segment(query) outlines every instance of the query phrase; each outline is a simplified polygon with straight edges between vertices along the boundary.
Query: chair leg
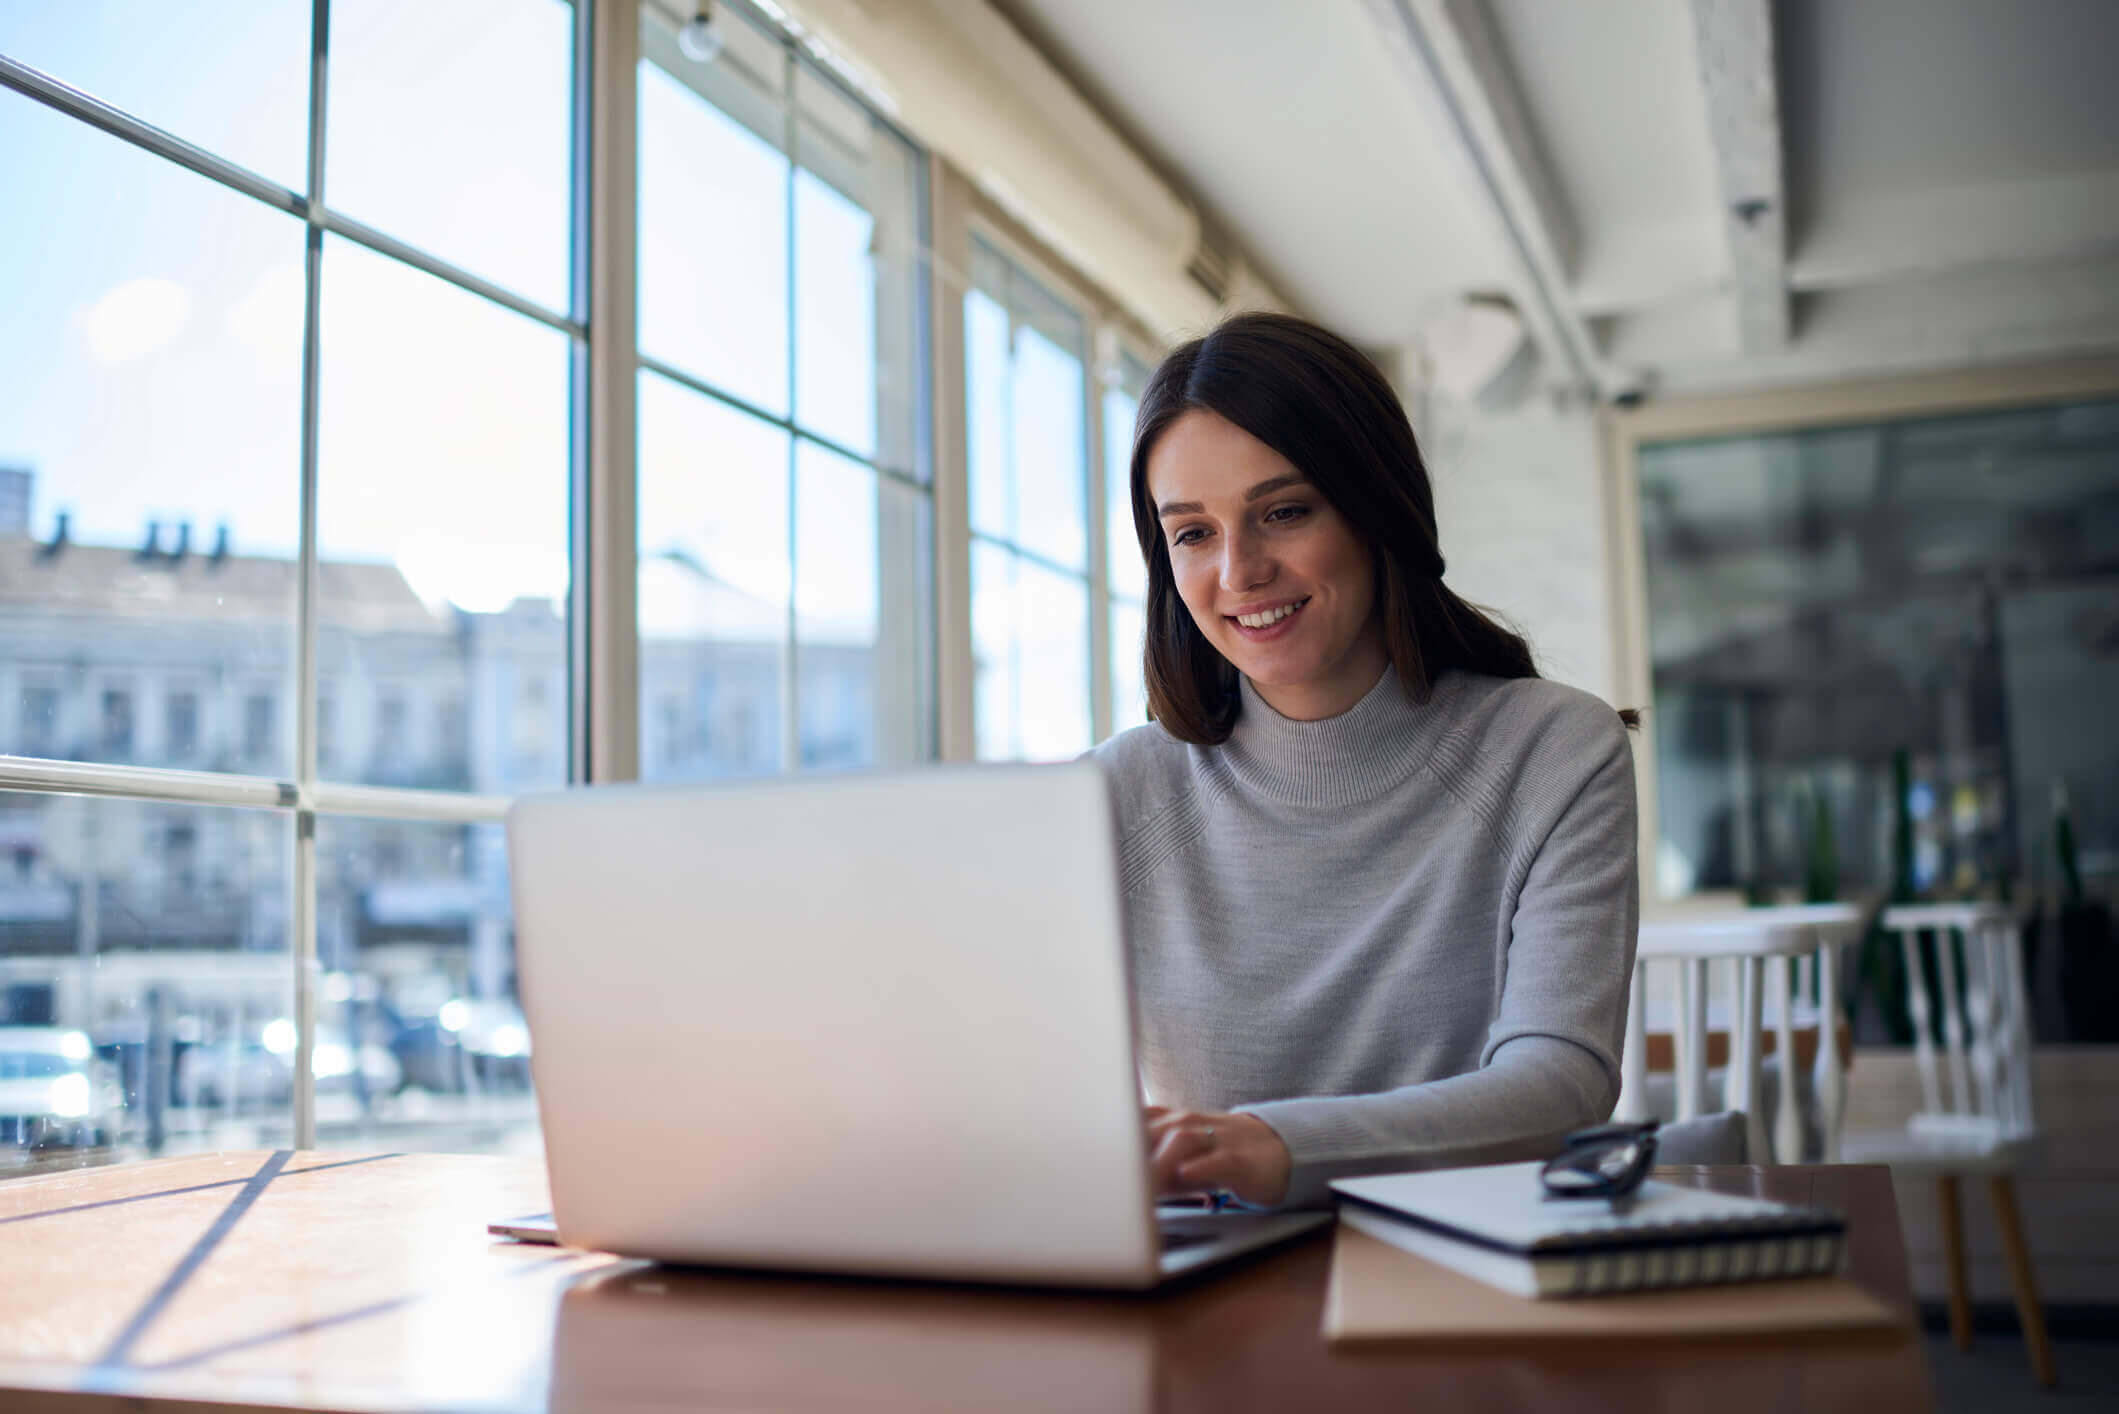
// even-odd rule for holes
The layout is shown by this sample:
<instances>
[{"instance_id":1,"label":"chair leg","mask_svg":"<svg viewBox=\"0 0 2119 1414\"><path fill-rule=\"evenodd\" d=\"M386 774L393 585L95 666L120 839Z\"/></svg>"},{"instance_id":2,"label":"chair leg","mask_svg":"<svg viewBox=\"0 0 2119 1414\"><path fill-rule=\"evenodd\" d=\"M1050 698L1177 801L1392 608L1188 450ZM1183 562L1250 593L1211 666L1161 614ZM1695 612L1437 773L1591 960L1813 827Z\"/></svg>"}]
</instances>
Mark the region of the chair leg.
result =
<instances>
[{"instance_id":1,"label":"chair leg","mask_svg":"<svg viewBox=\"0 0 2119 1414\"><path fill-rule=\"evenodd\" d=\"M1943 1252L1948 1288L1948 1309L1952 1343L1959 1351L1968 1351L1972 1344L1972 1338L1959 1185L1956 1175L1946 1175L1937 1178L1938 1209L1942 1230Z\"/></svg>"},{"instance_id":2,"label":"chair leg","mask_svg":"<svg viewBox=\"0 0 2119 1414\"><path fill-rule=\"evenodd\" d=\"M2049 1337L2036 1287L2029 1251L2021 1227L2011 1176L2004 1174L1990 1178L1989 1191L2010 1272L2015 1302L2027 1345L2034 1376L2042 1386L2053 1387L2057 1379Z\"/></svg>"}]
</instances>

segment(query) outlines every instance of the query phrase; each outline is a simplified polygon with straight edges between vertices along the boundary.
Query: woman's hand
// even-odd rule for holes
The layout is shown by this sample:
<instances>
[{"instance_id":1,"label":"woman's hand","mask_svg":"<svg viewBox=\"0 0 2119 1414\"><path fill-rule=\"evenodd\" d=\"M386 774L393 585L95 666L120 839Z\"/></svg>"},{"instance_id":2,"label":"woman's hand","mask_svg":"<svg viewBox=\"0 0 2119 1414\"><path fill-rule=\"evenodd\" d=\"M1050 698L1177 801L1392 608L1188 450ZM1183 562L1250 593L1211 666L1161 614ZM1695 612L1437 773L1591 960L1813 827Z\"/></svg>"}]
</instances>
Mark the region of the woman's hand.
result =
<instances>
[{"instance_id":1,"label":"woman's hand","mask_svg":"<svg viewBox=\"0 0 2119 1414\"><path fill-rule=\"evenodd\" d=\"M1252 1115L1195 1112L1148 1105L1145 1110L1154 1191L1160 1197L1223 1189L1246 1203L1267 1207L1279 1203L1286 1195L1293 1160L1285 1144L1269 1125Z\"/></svg>"}]
</instances>

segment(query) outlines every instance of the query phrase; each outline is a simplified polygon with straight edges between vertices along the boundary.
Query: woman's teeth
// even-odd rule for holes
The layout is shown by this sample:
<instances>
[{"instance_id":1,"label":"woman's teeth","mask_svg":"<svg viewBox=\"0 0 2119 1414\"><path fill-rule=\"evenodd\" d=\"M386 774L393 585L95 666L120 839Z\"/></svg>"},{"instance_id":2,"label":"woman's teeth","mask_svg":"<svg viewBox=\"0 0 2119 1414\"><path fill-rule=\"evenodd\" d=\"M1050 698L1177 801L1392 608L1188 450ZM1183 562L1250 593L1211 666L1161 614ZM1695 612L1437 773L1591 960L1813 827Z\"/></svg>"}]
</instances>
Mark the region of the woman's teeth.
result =
<instances>
[{"instance_id":1,"label":"woman's teeth","mask_svg":"<svg viewBox=\"0 0 2119 1414\"><path fill-rule=\"evenodd\" d=\"M1238 624L1255 629L1267 627L1294 613L1307 602L1307 598L1300 601L1256 614L1242 615L1235 616Z\"/></svg>"}]
</instances>

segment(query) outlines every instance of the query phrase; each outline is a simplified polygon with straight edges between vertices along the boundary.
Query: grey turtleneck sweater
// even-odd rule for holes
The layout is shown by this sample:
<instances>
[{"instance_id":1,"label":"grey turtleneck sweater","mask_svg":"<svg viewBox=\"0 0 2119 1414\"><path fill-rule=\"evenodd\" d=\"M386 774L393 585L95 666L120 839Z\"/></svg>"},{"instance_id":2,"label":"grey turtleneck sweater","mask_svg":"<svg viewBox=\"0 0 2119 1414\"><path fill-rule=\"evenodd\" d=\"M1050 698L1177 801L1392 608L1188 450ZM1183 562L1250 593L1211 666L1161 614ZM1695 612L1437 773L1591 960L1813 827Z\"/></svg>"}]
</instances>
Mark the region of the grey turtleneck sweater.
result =
<instances>
[{"instance_id":1,"label":"grey turtleneck sweater","mask_svg":"<svg viewBox=\"0 0 2119 1414\"><path fill-rule=\"evenodd\" d=\"M1566 1130L1603 1120L1613 1108L1638 917L1635 798L1629 740L1613 708L1591 695L1548 681L1446 673L1427 704L1411 705L1391 670L1346 714L1308 723L1281 717L1244 681L1241 718L1222 747L1185 746L1152 723L1120 734L1094 750L1111 781L1119 817L1121 882L1137 990L1144 1080L1158 1104L1256 1114L1283 1138L1294 1160L1288 1204L1321 1202L1328 1179L1349 1174L1543 1156Z\"/></svg>"}]
</instances>

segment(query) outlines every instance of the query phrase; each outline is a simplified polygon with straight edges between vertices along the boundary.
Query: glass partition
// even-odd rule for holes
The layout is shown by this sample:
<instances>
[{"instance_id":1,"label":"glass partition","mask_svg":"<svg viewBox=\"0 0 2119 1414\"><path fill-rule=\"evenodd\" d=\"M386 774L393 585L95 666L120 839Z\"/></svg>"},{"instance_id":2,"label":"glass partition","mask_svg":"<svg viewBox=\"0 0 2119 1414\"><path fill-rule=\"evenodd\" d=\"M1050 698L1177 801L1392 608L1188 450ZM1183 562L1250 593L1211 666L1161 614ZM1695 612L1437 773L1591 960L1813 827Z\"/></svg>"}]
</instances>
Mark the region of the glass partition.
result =
<instances>
[{"instance_id":1,"label":"glass partition","mask_svg":"<svg viewBox=\"0 0 2119 1414\"><path fill-rule=\"evenodd\" d=\"M1923 895L1992 896L2061 884L2054 826L2063 805L2075 840L2077 872L2108 882L2119 869L2119 736L2110 727L2119 676L2119 401L2089 403L1644 446L1639 463L1656 723L1660 886L1666 895L1731 888L1754 894L1889 891L1897 881Z\"/></svg>"}]
</instances>

